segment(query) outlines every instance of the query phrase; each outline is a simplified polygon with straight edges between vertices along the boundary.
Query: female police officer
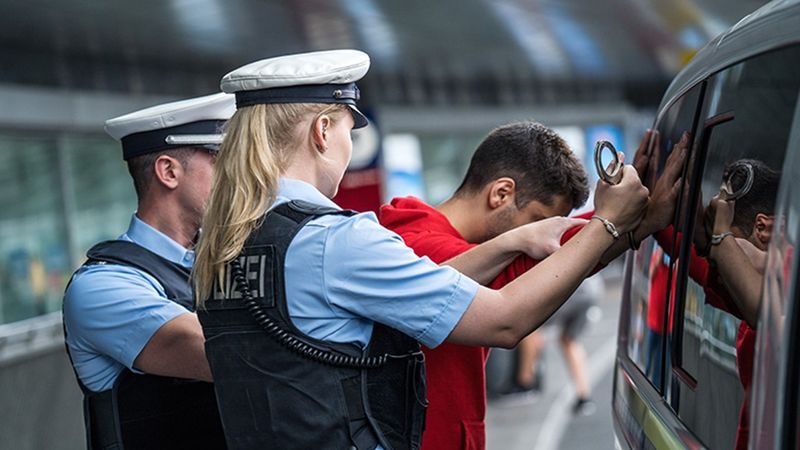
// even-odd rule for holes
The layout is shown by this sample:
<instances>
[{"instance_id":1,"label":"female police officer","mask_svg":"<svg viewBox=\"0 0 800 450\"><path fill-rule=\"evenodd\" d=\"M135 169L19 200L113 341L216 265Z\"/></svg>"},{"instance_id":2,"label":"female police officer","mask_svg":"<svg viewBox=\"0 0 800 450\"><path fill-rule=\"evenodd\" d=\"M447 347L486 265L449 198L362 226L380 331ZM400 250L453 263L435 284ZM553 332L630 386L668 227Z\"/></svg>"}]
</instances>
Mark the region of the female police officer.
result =
<instances>
[{"instance_id":1,"label":"female police officer","mask_svg":"<svg viewBox=\"0 0 800 450\"><path fill-rule=\"evenodd\" d=\"M354 105L360 94L354 82L366 74L370 58L358 50L340 50L292 55L262 60L237 69L222 78L222 90L236 93L238 110L230 120L218 160L195 267L196 294L228 446L232 448L358 448L418 448L425 408L424 366L417 341L433 348L445 340L464 344L511 347L536 328L561 305L618 235L636 227L649 195L631 166L626 166L621 184L598 186L595 201L596 216L574 238L532 270L497 292L483 287L455 271L416 257L398 236L379 226L374 215L345 212L332 202L353 151L350 130L369 123Z\"/></svg>"}]
</instances>

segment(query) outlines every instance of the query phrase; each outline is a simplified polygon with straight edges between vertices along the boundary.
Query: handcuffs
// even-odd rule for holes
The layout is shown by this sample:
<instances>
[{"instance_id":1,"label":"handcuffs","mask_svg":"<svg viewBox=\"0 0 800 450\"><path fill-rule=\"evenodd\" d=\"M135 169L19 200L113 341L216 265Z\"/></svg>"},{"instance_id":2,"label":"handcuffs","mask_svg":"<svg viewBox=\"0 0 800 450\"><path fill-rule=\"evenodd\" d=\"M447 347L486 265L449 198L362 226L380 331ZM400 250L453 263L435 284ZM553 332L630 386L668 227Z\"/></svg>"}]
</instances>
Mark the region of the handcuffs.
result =
<instances>
[{"instance_id":1,"label":"handcuffs","mask_svg":"<svg viewBox=\"0 0 800 450\"><path fill-rule=\"evenodd\" d=\"M596 143L594 157L595 167L600 179L610 184L615 185L621 181L623 165L620 161L618 156L618 152L612 143L604 140L601 140ZM602 154L604 149L608 149L612 152L613 159L610 165L610 173L602 163Z\"/></svg>"},{"instance_id":2,"label":"handcuffs","mask_svg":"<svg viewBox=\"0 0 800 450\"><path fill-rule=\"evenodd\" d=\"M740 161L733 164L730 168L720 187L719 198L726 201L732 200L736 200L747 194L753 185L754 175L753 166L749 163ZM734 189L733 185L734 177L738 174L744 174L744 181L738 189Z\"/></svg>"},{"instance_id":3,"label":"handcuffs","mask_svg":"<svg viewBox=\"0 0 800 450\"><path fill-rule=\"evenodd\" d=\"M753 166L749 163L740 161L735 163L729 168L727 176L724 177L720 187L719 198L725 201L736 200L741 198L749 192L753 185L754 175ZM734 235L731 231L719 234L711 234L705 253L709 255L712 246L720 245L723 240L728 236ZM733 183L735 177L740 173L744 178L744 182L735 190Z\"/></svg>"}]
</instances>

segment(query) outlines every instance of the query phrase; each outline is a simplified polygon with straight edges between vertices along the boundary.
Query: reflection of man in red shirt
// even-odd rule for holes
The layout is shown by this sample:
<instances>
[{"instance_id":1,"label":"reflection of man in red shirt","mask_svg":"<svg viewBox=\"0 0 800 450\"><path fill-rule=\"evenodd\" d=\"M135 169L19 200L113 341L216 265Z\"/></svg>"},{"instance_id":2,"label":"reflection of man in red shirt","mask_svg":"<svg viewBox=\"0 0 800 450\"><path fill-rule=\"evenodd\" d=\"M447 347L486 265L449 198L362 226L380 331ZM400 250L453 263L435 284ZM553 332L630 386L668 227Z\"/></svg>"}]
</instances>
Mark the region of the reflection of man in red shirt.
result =
<instances>
[{"instance_id":1,"label":"reflection of man in red shirt","mask_svg":"<svg viewBox=\"0 0 800 450\"><path fill-rule=\"evenodd\" d=\"M705 217L706 225L698 223L694 245L691 250L689 272L690 277L703 287L706 304L727 312L741 320L736 339L737 361L739 376L744 392L744 397L740 412L735 449L747 449L749 430L749 399L752 382L757 319L763 278L764 255L772 234L775 204L781 175L760 161L749 159L739 161L749 163L753 169L753 185L744 196L734 201L727 202L715 196L704 214L698 214L698 218ZM661 245L667 245L673 233L671 229L659 234ZM707 259L698 255L696 248L704 248L709 255ZM714 239L698 230L710 230Z\"/></svg>"},{"instance_id":2,"label":"reflection of man in red shirt","mask_svg":"<svg viewBox=\"0 0 800 450\"><path fill-rule=\"evenodd\" d=\"M561 138L551 130L537 123L525 122L503 126L493 131L476 149L465 179L452 197L435 208L413 197L397 198L380 209L380 220L383 225L401 235L408 246L421 256L427 256L437 263L448 261L503 233L529 223L553 216L564 215L585 202L588 192L586 176L583 168ZM444 343L435 349L425 349L429 405L422 445L425 450L485 449L484 423L486 408L485 381L485 364L489 349ZM485 281L492 288L502 287L534 266L538 261L526 256L519 256ZM652 216L648 226L640 225L642 235L638 239L666 225L672 214L668 208L647 208L664 213ZM676 164L677 170L670 171L671 181L663 191L666 204L673 203L677 190L671 188L677 179L680 165ZM628 248L627 241L621 239L602 258L606 263ZM575 227L564 234L562 242L568 239L579 230ZM645 149L649 141L649 132L642 143Z\"/></svg>"},{"instance_id":3,"label":"reflection of man in red shirt","mask_svg":"<svg viewBox=\"0 0 800 450\"><path fill-rule=\"evenodd\" d=\"M649 279L650 283L648 295L647 310L646 349L645 354L647 359L646 368L646 373L656 386L660 386L663 372L663 362L661 351L663 341L672 329L672 323L671 316L668 328L665 333L665 323L667 307L666 302L666 297L669 268L665 260L665 254L662 248L656 244L651 255Z\"/></svg>"},{"instance_id":4,"label":"reflection of man in red shirt","mask_svg":"<svg viewBox=\"0 0 800 450\"><path fill-rule=\"evenodd\" d=\"M722 238L710 248L709 259L715 267L718 280L726 289L727 295L712 297L711 305L729 312L742 320L738 331L736 344L739 375L745 393L740 415L736 444L737 449L747 449L749 430L749 400L752 381L756 330L765 258L756 256L765 253L772 235L775 205L781 173L773 170L757 159L740 160L753 168L753 183L749 191L734 202L726 202L717 198L712 200L714 215L713 234Z\"/></svg>"}]
</instances>

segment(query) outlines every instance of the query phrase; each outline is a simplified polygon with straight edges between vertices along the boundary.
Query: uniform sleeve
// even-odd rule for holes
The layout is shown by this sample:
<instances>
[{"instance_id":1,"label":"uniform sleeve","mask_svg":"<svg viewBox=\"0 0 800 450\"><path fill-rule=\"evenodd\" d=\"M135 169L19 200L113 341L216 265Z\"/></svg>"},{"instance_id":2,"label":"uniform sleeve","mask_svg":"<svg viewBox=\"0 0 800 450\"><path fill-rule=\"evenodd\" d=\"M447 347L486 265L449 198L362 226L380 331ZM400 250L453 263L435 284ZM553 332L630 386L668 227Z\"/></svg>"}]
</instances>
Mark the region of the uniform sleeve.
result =
<instances>
[{"instance_id":1,"label":"uniform sleeve","mask_svg":"<svg viewBox=\"0 0 800 450\"><path fill-rule=\"evenodd\" d=\"M161 326L178 316L190 312L181 306L167 299L160 285L152 278L138 270L122 266L99 265L89 267L76 275L65 294L64 307L64 318L68 333L69 343L100 354L106 355L133 370L133 362L150 339Z\"/></svg>"},{"instance_id":2,"label":"uniform sleeve","mask_svg":"<svg viewBox=\"0 0 800 450\"><path fill-rule=\"evenodd\" d=\"M392 327L430 347L438 346L449 335L470 304L478 289L477 283L449 267L440 267L427 258L418 258L398 235L380 226L372 216L364 214L338 223L327 230L323 260L324 286L328 301L332 306Z\"/></svg>"}]
</instances>

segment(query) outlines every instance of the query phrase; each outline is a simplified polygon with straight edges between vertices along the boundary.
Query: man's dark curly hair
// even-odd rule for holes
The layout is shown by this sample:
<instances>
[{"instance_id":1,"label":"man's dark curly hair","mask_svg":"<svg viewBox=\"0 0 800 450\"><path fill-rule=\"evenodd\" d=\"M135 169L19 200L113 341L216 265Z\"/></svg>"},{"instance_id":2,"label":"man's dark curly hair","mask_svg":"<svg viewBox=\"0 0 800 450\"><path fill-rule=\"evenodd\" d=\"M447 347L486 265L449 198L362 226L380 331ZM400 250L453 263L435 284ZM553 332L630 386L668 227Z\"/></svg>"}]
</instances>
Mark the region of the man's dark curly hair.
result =
<instances>
[{"instance_id":1,"label":"man's dark curly hair","mask_svg":"<svg viewBox=\"0 0 800 450\"><path fill-rule=\"evenodd\" d=\"M501 177L510 177L516 182L516 194L515 201L517 208L524 208L532 199L551 206L556 196L563 196L571 201L573 208L581 207L586 201L589 193L587 176L584 168L563 139L552 130L537 122L525 121L501 126L493 130L478 146L473 156L464 179L454 195L458 196L477 193L489 183Z\"/></svg>"}]
</instances>

